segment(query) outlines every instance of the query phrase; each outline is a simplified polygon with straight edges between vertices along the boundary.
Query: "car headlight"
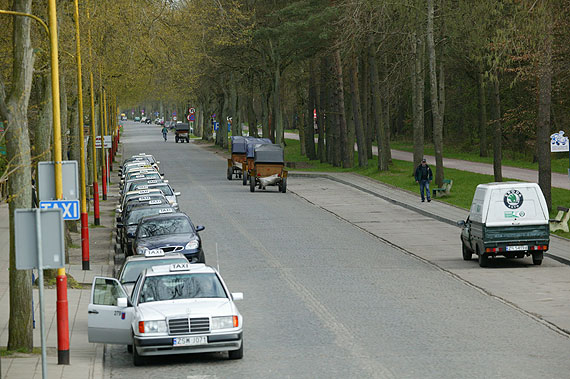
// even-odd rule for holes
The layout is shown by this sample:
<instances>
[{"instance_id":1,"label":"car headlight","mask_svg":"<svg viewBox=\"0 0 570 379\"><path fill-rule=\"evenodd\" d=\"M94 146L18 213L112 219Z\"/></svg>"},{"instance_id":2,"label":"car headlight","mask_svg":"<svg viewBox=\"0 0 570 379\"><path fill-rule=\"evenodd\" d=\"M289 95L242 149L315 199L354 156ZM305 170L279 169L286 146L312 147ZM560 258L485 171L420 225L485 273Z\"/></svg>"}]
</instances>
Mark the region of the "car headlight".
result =
<instances>
[{"instance_id":1,"label":"car headlight","mask_svg":"<svg viewBox=\"0 0 570 379\"><path fill-rule=\"evenodd\" d=\"M187 250L191 250L199 248L199 242L196 238L195 240L192 240L186 244L185 249Z\"/></svg>"},{"instance_id":2,"label":"car headlight","mask_svg":"<svg viewBox=\"0 0 570 379\"><path fill-rule=\"evenodd\" d=\"M154 321L139 321L139 332L142 333L146 334L157 333L166 333L167 331L166 321L162 320L158 320Z\"/></svg>"},{"instance_id":3,"label":"car headlight","mask_svg":"<svg viewBox=\"0 0 570 379\"><path fill-rule=\"evenodd\" d=\"M211 330L225 329L236 328L234 327L239 327L239 321L238 316L223 316L221 317L212 317Z\"/></svg>"},{"instance_id":4,"label":"car headlight","mask_svg":"<svg viewBox=\"0 0 570 379\"><path fill-rule=\"evenodd\" d=\"M140 255L144 255L148 250L148 248L144 247L138 247L137 250L137 254Z\"/></svg>"}]
</instances>

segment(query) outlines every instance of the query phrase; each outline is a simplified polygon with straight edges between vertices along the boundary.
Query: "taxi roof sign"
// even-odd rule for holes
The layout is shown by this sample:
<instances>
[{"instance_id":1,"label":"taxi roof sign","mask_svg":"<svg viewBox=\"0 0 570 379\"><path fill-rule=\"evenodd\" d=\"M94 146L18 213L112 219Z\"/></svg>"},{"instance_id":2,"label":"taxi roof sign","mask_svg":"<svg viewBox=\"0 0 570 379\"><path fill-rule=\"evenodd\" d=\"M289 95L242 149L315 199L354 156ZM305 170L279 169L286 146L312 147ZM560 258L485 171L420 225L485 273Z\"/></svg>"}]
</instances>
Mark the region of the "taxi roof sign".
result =
<instances>
[{"instance_id":1,"label":"taxi roof sign","mask_svg":"<svg viewBox=\"0 0 570 379\"><path fill-rule=\"evenodd\" d=\"M147 189L141 189L143 190L139 190L138 193L139 194L148 194L149 192L149 190Z\"/></svg>"},{"instance_id":2,"label":"taxi roof sign","mask_svg":"<svg viewBox=\"0 0 570 379\"><path fill-rule=\"evenodd\" d=\"M142 196L137 199L140 201L147 201L151 200L150 196ZM148 190L146 190L147 192L148 194Z\"/></svg>"},{"instance_id":3,"label":"taxi roof sign","mask_svg":"<svg viewBox=\"0 0 570 379\"><path fill-rule=\"evenodd\" d=\"M174 263L170 265L169 269L171 272L174 271L186 271L190 270L190 263Z\"/></svg>"},{"instance_id":4,"label":"taxi roof sign","mask_svg":"<svg viewBox=\"0 0 570 379\"><path fill-rule=\"evenodd\" d=\"M159 210L159 214L168 213L172 213L175 211L171 208L164 208Z\"/></svg>"},{"instance_id":5,"label":"taxi roof sign","mask_svg":"<svg viewBox=\"0 0 570 379\"><path fill-rule=\"evenodd\" d=\"M156 199L155 200L151 200L149 201L149 205L154 205L163 203L162 202L162 200Z\"/></svg>"},{"instance_id":6,"label":"taxi roof sign","mask_svg":"<svg viewBox=\"0 0 570 379\"><path fill-rule=\"evenodd\" d=\"M161 249L152 249L147 251L146 251L144 255L146 257L158 257L165 256L165 254L163 250Z\"/></svg>"}]
</instances>

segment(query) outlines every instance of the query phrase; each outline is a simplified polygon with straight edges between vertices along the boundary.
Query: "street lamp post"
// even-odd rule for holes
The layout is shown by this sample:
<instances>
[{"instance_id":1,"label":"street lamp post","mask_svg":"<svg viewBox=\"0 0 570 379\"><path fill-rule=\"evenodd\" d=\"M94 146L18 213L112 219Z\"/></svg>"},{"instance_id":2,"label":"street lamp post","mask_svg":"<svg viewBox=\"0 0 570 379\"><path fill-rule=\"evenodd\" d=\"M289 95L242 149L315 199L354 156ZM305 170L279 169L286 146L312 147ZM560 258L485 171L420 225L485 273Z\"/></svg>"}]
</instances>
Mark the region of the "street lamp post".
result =
<instances>
[{"instance_id":1,"label":"street lamp post","mask_svg":"<svg viewBox=\"0 0 570 379\"><path fill-rule=\"evenodd\" d=\"M97 164L96 141L95 113L94 94L95 92L94 87L93 70L92 51L90 19L89 9L87 6L86 15L88 22L88 43L89 59L90 63L89 67L90 85L90 100L91 110L90 114L91 132L92 165L93 183L94 213L94 225L100 225L100 218L99 195L97 173Z\"/></svg>"},{"instance_id":2,"label":"street lamp post","mask_svg":"<svg viewBox=\"0 0 570 379\"><path fill-rule=\"evenodd\" d=\"M60 110L59 74L58 57L58 46L57 23L56 4L55 0L49 0L48 5L50 36L51 70L52 88L53 120L54 150L55 193L57 199L63 199L62 180L62 160ZM58 364L69 364L69 334L68 311L67 286L67 279L64 267L57 270L56 284L57 282L57 307L58 355Z\"/></svg>"},{"instance_id":3,"label":"street lamp post","mask_svg":"<svg viewBox=\"0 0 570 379\"><path fill-rule=\"evenodd\" d=\"M82 258L82 270L89 270L90 263L89 254L89 238L88 219L86 197L85 157L84 131L83 126L84 118L83 114L82 79L82 74L80 42L79 15L78 0L74 0L74 12L76 39L76 51L78 98L78 108L80 151L80 175L81 197L81 236Z\"/></svg>"}]
</instances>

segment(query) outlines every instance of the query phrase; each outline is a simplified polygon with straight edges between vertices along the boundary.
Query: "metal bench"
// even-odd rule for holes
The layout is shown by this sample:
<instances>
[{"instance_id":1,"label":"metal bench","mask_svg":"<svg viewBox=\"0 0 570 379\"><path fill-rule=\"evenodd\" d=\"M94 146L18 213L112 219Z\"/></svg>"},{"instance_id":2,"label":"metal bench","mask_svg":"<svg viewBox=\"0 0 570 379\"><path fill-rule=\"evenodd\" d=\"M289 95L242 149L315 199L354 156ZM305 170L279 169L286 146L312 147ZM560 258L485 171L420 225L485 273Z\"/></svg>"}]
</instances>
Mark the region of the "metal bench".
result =
<instances>
[{"instance_id":1,"label":"metal bench","mask_svg":"<svg viewBox=\"0 0 570 379\"><path fill-rule=\"evenodd\" d=\"M555 219L549 219L550 230L551 232L561 230L565 232L569 232L569 228L568 223L570 219L570 209L566 207L557 206L558 213Z\"/></svg>"},{"instance_id":2,"label":"metal bench","mask_svg":"<svg viewBox=\"0 0 570 379\"><path fill-rule=\"evenodd\" d=\"M453 180L447 179L443 179L443 184L441 188L435 188L432 190L434 199L436 197L441 197L447 195L449 195L453 184Z\"/></svg>"}]
</instances>

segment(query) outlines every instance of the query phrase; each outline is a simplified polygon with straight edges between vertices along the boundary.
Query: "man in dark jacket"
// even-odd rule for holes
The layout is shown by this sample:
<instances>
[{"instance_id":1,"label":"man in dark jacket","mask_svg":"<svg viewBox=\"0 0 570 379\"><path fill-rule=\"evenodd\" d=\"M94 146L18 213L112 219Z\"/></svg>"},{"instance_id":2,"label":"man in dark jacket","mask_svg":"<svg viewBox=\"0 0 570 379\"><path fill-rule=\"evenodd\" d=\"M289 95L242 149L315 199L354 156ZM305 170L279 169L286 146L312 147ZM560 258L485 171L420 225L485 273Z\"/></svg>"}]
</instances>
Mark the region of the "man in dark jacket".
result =
<instances>
[{"instance_id":1,"label":"man in dark jacket","mask_svg":"<svg viewBox=\"0 0 570 379\"><path fill-rule=\"evenodd\" d=\"M424 193L424 188L425 190L428 203L431 201L429 184L432 180L433 176L431 168L427 165L425 157L422 161L420 165L416 168L414 176L415 176L416 183L419 183L420 187L421 202L425 202Z\"/></svg>"}]
</instances>

